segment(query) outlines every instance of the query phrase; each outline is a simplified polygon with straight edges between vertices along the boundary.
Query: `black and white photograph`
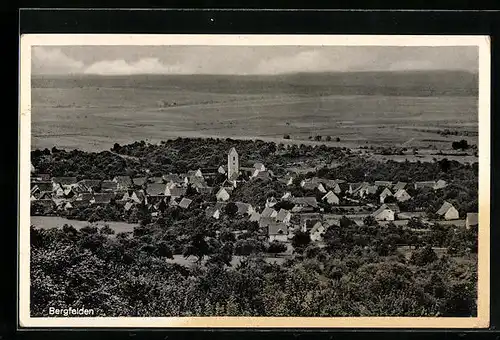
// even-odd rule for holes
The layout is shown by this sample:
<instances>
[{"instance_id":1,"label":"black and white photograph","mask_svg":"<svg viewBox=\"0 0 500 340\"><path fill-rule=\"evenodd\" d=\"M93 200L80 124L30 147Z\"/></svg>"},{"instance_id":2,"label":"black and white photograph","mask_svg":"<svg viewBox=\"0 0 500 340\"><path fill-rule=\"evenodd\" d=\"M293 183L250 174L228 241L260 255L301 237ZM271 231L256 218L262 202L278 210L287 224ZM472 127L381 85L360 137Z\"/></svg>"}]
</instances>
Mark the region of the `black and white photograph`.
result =
<instances>
[{"instance_id":1,"label":"black and white photograph","mask_svg":"<svg viewBox=\"0 0 500 340\"><path fill-rule=\"evenodd\" d=\"M22 38L21 82L20 309L22 324L40 326L117 326L122 324L169 327L338 327L348 325L354 327L479 327L488 325L489 309L489 76L489 50L487 36L354 36L171 36L27 35Z\"/></svg>"}]
</instances>

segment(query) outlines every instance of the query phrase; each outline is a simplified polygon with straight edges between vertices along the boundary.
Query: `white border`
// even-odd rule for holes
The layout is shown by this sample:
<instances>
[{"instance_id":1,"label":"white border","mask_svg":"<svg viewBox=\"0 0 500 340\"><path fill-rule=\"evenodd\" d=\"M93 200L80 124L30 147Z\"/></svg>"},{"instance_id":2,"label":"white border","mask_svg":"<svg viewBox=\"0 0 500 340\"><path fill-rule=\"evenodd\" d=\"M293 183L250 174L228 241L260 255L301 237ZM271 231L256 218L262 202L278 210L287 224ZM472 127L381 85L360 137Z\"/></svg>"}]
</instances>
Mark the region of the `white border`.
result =
<instances>
[{"instance_id":1,"label":"white border","mask_svg":"<svg viewBox=\"0 0 500 340\"><path fill-rule=\"evenodd\" d=\"M328 35L121 35L99 34L84 35L66 34L48 34L46 35L25 35L21 36L20 67L20 152L19 157L20 167L19 198L19 322L22 327L88 327L180 328L184 327L219 328L355 328L484 328L489 326L489 306L490 288L489 271L490 261L489 257L490 199L490 41L488 36L422 36ZM31 113L31 48L35 45L49 45L53 46L76 45L189 45L268 46L412 46L479 46L479 220L480 218L478 265L478 316L474 318L364 317L340 317L322 318L284 317L166 317L144 318L140 317L98 318L32 318L29 313L30 285L29 239L30 213L29 187L30 171Z\"/></svg>"}]
</instances>

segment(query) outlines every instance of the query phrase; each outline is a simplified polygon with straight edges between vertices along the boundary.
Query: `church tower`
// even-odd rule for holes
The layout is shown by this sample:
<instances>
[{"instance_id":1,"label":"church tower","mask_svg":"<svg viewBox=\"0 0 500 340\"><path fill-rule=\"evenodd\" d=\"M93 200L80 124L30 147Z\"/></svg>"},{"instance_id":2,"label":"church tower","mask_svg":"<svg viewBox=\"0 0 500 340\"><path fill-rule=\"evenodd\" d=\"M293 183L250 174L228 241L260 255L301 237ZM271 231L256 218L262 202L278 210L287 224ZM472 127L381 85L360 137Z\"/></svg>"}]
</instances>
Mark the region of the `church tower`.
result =
<instances>
[{"instance_id":1,"label":"church tower","mask_svg":"<svg viewBox=\"0 0 500 340\"><path fill-rule=\"evenodd\" d=\"M237 178L239 174L239 159L238 154L235 148L231 148L228 154L228 164L227 168L228 170L227 174L229 180L233 180Z\"/></svg>"}]
</instances>

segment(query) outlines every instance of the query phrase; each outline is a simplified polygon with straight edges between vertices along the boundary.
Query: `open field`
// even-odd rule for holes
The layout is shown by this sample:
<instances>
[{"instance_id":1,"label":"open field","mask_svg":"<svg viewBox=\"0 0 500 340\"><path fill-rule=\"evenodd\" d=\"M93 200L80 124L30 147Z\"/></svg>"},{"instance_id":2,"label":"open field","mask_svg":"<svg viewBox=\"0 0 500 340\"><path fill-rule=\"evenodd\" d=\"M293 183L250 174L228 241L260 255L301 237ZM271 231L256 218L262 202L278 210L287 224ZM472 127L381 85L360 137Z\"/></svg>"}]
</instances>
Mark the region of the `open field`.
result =
<instances>
[{"instance_id":1,"label":"open field","mask_svg":"<svg viewBox=\"0 0 500 340\"><path fill-rule=\"evenodd\" d=\"M342 139L327 144L350 147L365 145L381 145L425 148L431 145L443 150L451 148L451 142L463 138L476 145L477 137L441 136L431 130L447 128L460 131L477 133L477 98L474 94L440 89L426 93L423 81L416 90L410 86L414 81L409 77L407 82L379 79L363 87L354 81L352 87L333 84L335 80L304 78L302 84L296 79L275 80L252 78L248 80L209 78L165 77L157 79L101 77L86 79L74 78L34 79L32 93L32 149L54 147L92 151L108 149L115 143L122 144L142 140L154 142L177 137L210 137L253 138L291 143L316 143L308 137L319 135ZM290 140L283 140L284 134L290 134Z\"/></svg>"}]
</instances>

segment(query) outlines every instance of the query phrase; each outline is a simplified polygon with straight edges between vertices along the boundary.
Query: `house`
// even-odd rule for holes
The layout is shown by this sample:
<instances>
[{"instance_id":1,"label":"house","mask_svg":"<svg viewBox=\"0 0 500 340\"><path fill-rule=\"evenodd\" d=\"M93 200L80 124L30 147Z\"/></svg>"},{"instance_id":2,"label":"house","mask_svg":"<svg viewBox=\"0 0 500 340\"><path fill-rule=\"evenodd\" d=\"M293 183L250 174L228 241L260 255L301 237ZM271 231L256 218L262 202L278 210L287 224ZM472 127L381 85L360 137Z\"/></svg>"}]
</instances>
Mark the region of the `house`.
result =
<instances>
[{"instance_id":1,"label":"house","mask_svg":"<svg viewBox=\"0 0 500 340\"><path fill-rule=\"evenodd\" d=\"M223 174L227 173L226 172L225 168L223 166L219 166L218 170L217 168L218 173Z\"/></svg>"},{"instance_id":2,"label":"house","mask_svg":"<svg viewBox=\"0 0 500 340\"><path fill-rule=\"evenodd\" d=\"M276 217L278 213L277 212L277 211L272 208L268 207L267 207L262 211L261 216L262 217L266 218L269 217Z\"/></svg>"},{"instance_id":3,"label":"house","mask_svg":"<svg viewBox=\"0 0 500 340\"><path fill-rule=\"evenodd\" d=\"M373 212L371 216L372 216L378 221L394 221L396 212L387 205L389 204L382 204L382 206L374 212Z\"/></svg>"},{"instance_id":4,"label":"house","mask_svg":"<svg viewBox=\"0 0 500 340\"><path fill-rule=\"evenodd\" d=\"M90 204L90 199L81 199L79 200L74 200L71 202L72 208L80 208L89 206L91 203Z\"/></svg>"},{"instance_id":5,"label":"house","mask_svg":"<svg viewBox=\"0 0 500 340\"><path fill-rule=\"evenodd\" d=\"M286 242L288 239L288 228L285 224L277 222L275 222L268 225L268 230L269 242L277 241L280 242Z\"/></svg>"},{"instance_id":6,"label":"house","mask_svg":"<svg viewBox=\"0 0 500 340\"><path fill-rule=\"evenodd\" d=\"M315 242L322 241L324 232L326 230L322 223L318 221L314 225L310 230L309 232L311 241Z\"/></svg>"},{"instance_id":7,"label":"house","mask_svg":"<svg viewBox=\"0 0 500 340\"><path fill-rule=\"evenodd\" d=\"M292 196L290 192L285 192L281 198L281 200L287 200L291 198Z\"/></svg>"},{"instance_id":8,"label":"house","mask_svg":"<svg viewBox=\"0 0 500 340\"><path fill-rule=\"evenodd\" d=\"M187 178L185 178L177 174L168 174L162 176L164 182L168 184L182 185L187 184Z\"/></svg>"},{"instance_id":9,"label":"house","mask_svg":"<svg viewBox=\"0 0 500 340\"><path fill-rule=\"evenodd\" d=\"M358 193L360 197L364 197L371 194L374 195L378 190L378 186L374 185L364 185L359 189Z\"/></svg>"},{"instance_id":10,"label":"house","mask_svg":"<svg viewBox=\"0 0 500 340\"><path fill-rule=\"evenodd\" d=\"M212 194L213 190L213 187L208 187L208 186L206 187L201 187L195 188L198 193L207 195Z\"/></svg>"},{"instance_id":11,"label":"house","mask_svg":"<svg viewBox=\"0 0 500 340\"><path fill-rule=\"evenodd\" d=\"M266 171L266 169L264 165L265 164L259 163L261 162L256 162L255 164L254 162L253 168L258 171L260 172L265 171Z\"/></svg>"},{"instance_id":12,"label":"house","mask_svg":"<svg viewBox=\"0 0 500 340\"><path fill-rule=\"evenodd\" d=\"M187 198L181 198L183 199L179 202L178 206L181 208L185 209L189 208L189 207L192 202L192 200Z\"/></svg>"},{"instance_id":13,"label":"house","mask_svg":"<svg viewBox=\"0 0 500 340\"><path fill-rule=\"evenodd\" d=\"M118 190L127 190L132 188L133 184L132 180L130 176L115 176L113 179L113 181L117 183Z\"/></svg>"},{"instance_id":14,"label":"house","mask_svg":"<svg viewBox=\"0 0 500 340\"><path fill-rule=\"evenodd\" d=\"M278 201L273 197L269 197L271 198L267 198L265 205L267 207L272 207L278 203Z\"/></svg>"},{"instance_id":15,"label":"house","mask_svg":"<svg viewBox=\"0 0 500 340\"><path fill-rule=\"evenodd\" d=\"M186 195L187 188L183 187L176 187L170 188L166 187L165 194L165 196L169 196L172 200L173 199L179 198Z\"/></svg>"},{"instance_id":16,"label":"house","mask_svg":"<svg viewBox=\"0 0 500 340\"><path fill-rule=\"evenodd\" d=\"M240 202L235 202L236 207L237 205L238 211L237 213L241 215L251 215L254 211L254 210L251 204Z\"/></svg>"},{"instance_id":17,"label":"house","mask_svg":"<svg viewBox=\"0 0 500 340\"><path fill-rule=\"evenodd\" d=\"M77 184L77 178L75 177L53 177L52 179L52 183L55 184L57 184L61 186L69 186Z\"/></svg>"},{"instance_id":18,"label":"house","mask_svg":"<svg viewBox=\"0 0 500 340\"><path fill-rule=\"evenodd\" d=\"M390 196L393 196L391 191L387 188L383 188L385 189L380 193L379 198L380 196L380 203L384 203L386 198Z\"/></svg>"},{"instance_id":19,"label":"house","mask_svg":"<svg viewBox=\"0 0 500 340\"><path fill-rule=\"evenodd\" d=\"M258 222L260 220L261 216L261 214L255 211L250 215L249 220L251 222Z\"/></svg>"},{"instance_id":20,"label":"house","mask_svg":"<svg viewBox=\"0 0 500 340\"><path fill-rule=\"evenodd\" d=\"M441 179L439 180L435 183L435 184L433 188L435 189L433 190L438 190L446 187L447 186L447 182Z\"/></svg>"},{"instance_id":21,"label":"house","mask_svg":"<svg viewBox=\"0 0 500 340\"><path fill-rule=\"evenodd\" d=\"M46 209L50 208L51 209L56 207L54 202L52 198L45 198L41 199L38 199L36 203L40 205Z\"/></svg>"},{"instance_id":22,"label":"house","mask_svg":"<svg viewBox=\"0 0 500 340\"><path fill-rule=\"evenodd\" d=\"M316 197L295 197L290 200L290 201L296 205L296 207L303 208L308 208L306 207L313 208L313 209L318 207Z\"/></svg>"},{"instance_id":23,"label":"house","mask_svg":"<svg viewBox=\"0 0 500 340\"><path fill-rule=\"evenodd\" d=\"M407 184L408 183L399 181L394 185L393 189L396 191L400 190L401 189L405 189Z\"/></svg>"},{"instance_id":24,"label":"house","mask_svg":"<svg viewBox=\"0 0 500 340\"><path fill-rule=\"evenodd\" d=\"M187 177L203 177L201 170L202 169L198 169L196 170L191 170L187 172Z\"/></svg>"},{"instance_id":25,"label":"house","mask_svg":"<svg viewBox=\"0 0 500 340\"><path fill-rule=\"evenodd\" d=\"M416 182L414 183L414 187L416 190L424 188L430 188L434 189L436 182L434 181L419 181L421 182Z\"/></svg>"},{"instance_id":26,"label":"house","mask_svg":"<svg viewBox=\"0 0 500 340\"><path fill-rule=\"evenodd\" d=\"M146 202L146 198L144 192L141 190L134 190L130 196L130 200L132 201L140 204L144 202L145 204Z\"/></svg>"},{"instance_id":27,"label":"house","mask_svg":"<svg viewBox=\"0 0 500 340\"><path fill-rule=\"evenodd\" d=\"M94 192L93 197L90 201L91 204L109 204L114 197L114 194L112 193L95 193Z\"/></svg>"},{"instance_id":28,"label":"house","mask_svg":"<svg viewBox=\"0 0 500 340\"><path fill-rule=\"evenodd\" d=\"M472 227L477 227L478 225L478 213L467 213L466 218L466 228L468 229Z\"/></svg>"},{"instance_id":29,"label":"house","mask_svg":"<svg viewBox=\"0 0 500 340\"><path fill-rule=\"evenodd\" d=\"M404 202L410 199L411 199L411 197L407 192L405 189L399 189L394 195L395 198L400 202Z\"/></svg>"},{"instance_id":30,"label":"house","mask_svg":"<svg viewBox=\"0 0 500 340\"><path fill-rule=\"evenodd\" d=\"M217 191L216 197L218 201L225 201L229 200L230 196L230 195L227 189L223 187L221 187L218 192Z\"/></svg>"},{"instance_id":31,"label":"house","mask_svg":"<svg viewBox=\"0 0 500 340\"><path fill-rule=\"evenodd\" d=\"M391 181L375 181L374 184L375 186L388 188L392 188L393 184Z\"/></svg>"},{"instance_id":32,"label":"house","mask_svg":"<svg viewBox=\"0 0 500 340\"><path fill-rule=\"evenodd\" d=\"M166 196L167 188L167 186L165 184L161 183L149 183L145 189L145 191L147 196L154 196L152 197L159 196Z\"/></svg>"},{"instance_id":33,"label":"house","mask_svg":"<svg viewBox=\"0 0 500 340\"><path fill-rule=\"evenodd\" d=\"M386 206L391 209L395 214L395 218L397 213L398 214L400 213L400 209L398 205L395 203L387 203Z\"/></svg>"},{"instance_id":34,"label":"house","mask_svg":"<svg viewBox=\"0 0 500 340\"><path fill-rule=\"evenodd\" d=\"M452 220L459 219L459 213L457 209L450 203L446 201L445 201L438 211L435 213L439 216L445 219L446 220Z\"/></svg>"},{"instance_id":35,"label":"house","mask_svg":"<svg viewBox=\"0 0 500 340\"><path fill-rule=\"evenodd\" d=\"M150 183L159 184L164 183L163 178L162 176L154 176L156 177L151 177L147 179L148 183Z\"/></svg>"},{"instance_id":36,"label":"house","mask_svg":"<svg viewBox=\"0 0 500 340\"><path fill-rule=\"evenodd\" d=\"M129 211L134 205L134 203L129 201L130 202L126 202L124 206L124 210L127 211Z\"/></svg>"},{"instance_id":37,"label":"house","mask_svg":"<svg viewBox=\"0 0 500 340\"><path fill-rule=\"evenodd\" d=\"M276 216L276 220L285 224L288 224L290 221L291 217L291 213L287 210L282 208L277 214Z\"/></svg>"},{"instance_id":38,"label":"house","mask_svg":"<svg viewBox=\"0 0 500 340\"><path fill-rule=\"evenodd\" d=\"M218 219L220 218L220 209L213 207L207 207L205 211L205 215L207 218L211 218Z\"/></svg>"},{"instance_id":39,"label":"house","mask_svg":"<svg viewBox=\"0 0 500 340\"><path fill-rule=\"evenodd\" d=\"M118 183L111 180L103 180L101 184L101 191L104 192L110 192L117 191L118 187Z\"/></svg>"},{"instance_id":40,"label":"house","mask_svg":"<svg viewBox=\"0 0 500 340\"><path fill-rule=\"evenodd\" d=\"M363 184L364 183L349 183L348 186L348 190L347 190L349 194L353 195L362 188Z\"/></svg>"},{"instance_id":41,"label":"house","mask_svg":"<svg viewBox=\"0 0 500 340\"><path fill-rule=\"evenodd\" d=\"M45 200L49 199L51 200L53 196L53 192L51 191L42 191L39 193L38 200Z\"/></svg>"},{"instance_id":42,"label":"house","mask_svg":"<svg viewBox=\"0 0 500 340\"><path fill-rule=\"evenodd\" d=\"M322 200L327 202L328 203L334 205L332 204L338 205L339 203L339 198L334 192L330 191L322 197Z\"/></svg>"},{"instance_id":43,"label":"house","mask_svg":"<svg viewBox=\"0 0 500 340\"><path fill-rule=\"evenodd\" d=\"M133 178L133 185L139 187L144 187L147 182L147 178L145 177L136 177L138 178Z\"/></svg>"}]
</instances>

